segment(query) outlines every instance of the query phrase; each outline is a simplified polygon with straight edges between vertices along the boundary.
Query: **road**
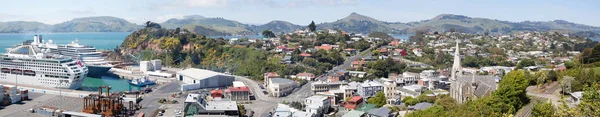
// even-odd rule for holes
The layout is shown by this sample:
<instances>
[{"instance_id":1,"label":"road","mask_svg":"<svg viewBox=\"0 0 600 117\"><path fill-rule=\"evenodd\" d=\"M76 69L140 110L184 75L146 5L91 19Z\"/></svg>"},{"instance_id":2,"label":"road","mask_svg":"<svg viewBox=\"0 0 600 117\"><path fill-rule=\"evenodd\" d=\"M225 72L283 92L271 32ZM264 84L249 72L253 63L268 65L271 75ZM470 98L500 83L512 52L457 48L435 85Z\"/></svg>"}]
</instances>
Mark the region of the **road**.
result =
<instances>
[{"instance_id":1,"label":"road","mask_svg":"<svg viewBox=\"0 0 600 117\"><path fill-rule=\"evenodd\" d=\"M528 117L532 116L531 114L533 106L537 101L545 101L550 100L550 101L554 106L558 106L562 103L560 103L561 98L559 96L555 95L559 90L560 89L560 85L556 82L552 82L545 86L543 92L539 92L540 88L539 90L536 86L531 86L526 89L527 93L527 95L531 97L531 99L530 103L520 109L515 116L518 117Z\"/></svg>"},{"instance_id":2,"label":"road","mask_svg":"<svg viewBox=\"0 0 600 117\"><path fill-rule=\"evenodd\" d=\"M152 115L158 108L164 104L157 103L160 98L166 98L166 99L174 93L180 92L180 83L176 81L169 83L165 84L157 89L153 89L154 91L150 93L144 95L143 99L140 103L141 107L143 108L139 111L146 113L144 114ZM180 107L183 107L183 102L179 102L182 106Z\"/></svg>"}]
</instances>

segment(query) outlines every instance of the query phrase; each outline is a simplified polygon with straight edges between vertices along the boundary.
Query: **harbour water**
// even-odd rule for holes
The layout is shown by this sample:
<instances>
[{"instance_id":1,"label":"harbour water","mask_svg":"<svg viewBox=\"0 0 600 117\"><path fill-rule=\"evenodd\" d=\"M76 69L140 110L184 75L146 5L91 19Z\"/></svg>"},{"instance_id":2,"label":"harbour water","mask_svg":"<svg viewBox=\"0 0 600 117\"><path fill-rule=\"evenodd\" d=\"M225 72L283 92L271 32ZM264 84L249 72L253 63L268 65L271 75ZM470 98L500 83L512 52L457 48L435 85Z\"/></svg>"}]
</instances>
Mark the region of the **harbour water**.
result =
<instances>
[{"instance_id":1,"label":"harbour water","mask_svg":"<svg viewBox=\"0 0 600 117\"><path fill-rule=\"evenodd\" d=\"M29 40L33 40L33 35L43 35L44 42L47 42L49 40L53 40L54 43L59 44L67 44L74 40L77 38L81 44L89 45L95 47L99 50L104 50L113 49L122 43L122 42L131 32L90 32L88 33L20 33L0 34L0 49L2 49L0 52L1 53L5 52L3 48L9 48L24 41Z\"/></svg>"},{"instance_id":2,"label":"harbour water","mask_svg":"<svg viewBox=\"0 0 600 117\"><path fill-rule=\"evenodd\" d=\"M52 39L54 43L59 44L66 44L71 42L76 38L79 40L80 44L86 45L90 45L95 47L99 50L106 50L113 49L121 44L124 39L131 33L129 32L106 32L108 33L100 32L98 33L95 32L91 33L31 33L9 34L0 34L0 53L4 53L6 48L10 48L17 44L27 40L32 40L34 35L42 35L45 42ZM124 79L119 79L118 76L103 76L100 78L86 77L82 86L80 90L91 91L97 91L97 87L101 85L107 85L112 87L111 91L125 91L129 90L130 84ZM132 86L132 90L138 90L137 86Z\"/></svg>"}]
</instances>

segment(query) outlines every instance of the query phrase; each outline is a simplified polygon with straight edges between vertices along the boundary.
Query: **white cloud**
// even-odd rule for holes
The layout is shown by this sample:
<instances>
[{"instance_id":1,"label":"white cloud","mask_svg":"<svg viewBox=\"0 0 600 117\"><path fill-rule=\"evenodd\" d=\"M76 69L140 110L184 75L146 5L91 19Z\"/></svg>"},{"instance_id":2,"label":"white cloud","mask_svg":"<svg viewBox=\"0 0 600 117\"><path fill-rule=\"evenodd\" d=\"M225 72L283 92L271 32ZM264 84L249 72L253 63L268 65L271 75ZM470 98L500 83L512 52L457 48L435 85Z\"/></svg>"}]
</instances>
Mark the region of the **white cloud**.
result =
<instances>
[{"instance_id":1,"label":"white cloud","mask_svg":"<svg viewBox=\"0 0 600 117\"><path fill-rule=\"evenodd\" d=\"M96 14L95 10L91 8L87 8L85 9L65 9L61 10L61 11L77 15L92 15Z\"/></svg>"},{"instance_id":2,"label":"white cloud","mask_svg":"<svg viewBox=\"0 0 600 117\"><path fill-rule=\"evenodd\" d=\"M293 1L289 1L286 5L290 7L303 7L317 5L335 6L353 5L356 5L358 2L358 0L291 0Z\"/></svg>"},{"instance_id":3,"label":"white cloud","mask_svg":"<svg viewBox=\"0 0 600 117\"><path fill-rule=\"evenodd\" d=\"M228 0L180 0L176 1L176 4L191 7L223 7L228 5Z\"/></svg>"}]
</instances>

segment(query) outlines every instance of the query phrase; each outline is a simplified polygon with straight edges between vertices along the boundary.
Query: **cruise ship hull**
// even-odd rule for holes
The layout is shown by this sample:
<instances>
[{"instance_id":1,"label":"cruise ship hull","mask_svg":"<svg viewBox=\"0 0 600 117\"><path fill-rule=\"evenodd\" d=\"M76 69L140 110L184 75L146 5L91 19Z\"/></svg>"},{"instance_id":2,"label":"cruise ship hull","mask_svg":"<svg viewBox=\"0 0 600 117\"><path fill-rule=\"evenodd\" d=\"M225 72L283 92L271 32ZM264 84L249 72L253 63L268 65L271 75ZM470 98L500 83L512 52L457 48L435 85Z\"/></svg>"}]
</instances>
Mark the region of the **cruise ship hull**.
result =
<instances>
[{"instance_id":1,"label":"cruise ship hull","mask_svg":"<svg viewBox=\"0 0 600 117\"><path fill-rule=\"evenodd\" d=\"M11 85L19 85L32 86L36 86L50 88L58 88L71 89L75 90L80 88L81 87L83 83L84 77L75 81L70 81L70 83L53 83L49 81L54 81L57 79L55 78L48 78L44 77L34 76L17 75L6 73L0 73L0 84ZM9 84L4 84L7 83Z\"/></svg>"},{"instance_id":2,"label":"cruise ship hull","mask_svg":"<svg viewBox=\"0 0 600 117\"><path fill-rule=\"evenodd\" d=\"M89 77L100 78L106 74L112 67L110 66L106 66L90 65L88 64L87 66L89 71L87 75Z\"/></svg>"}]
</instances>

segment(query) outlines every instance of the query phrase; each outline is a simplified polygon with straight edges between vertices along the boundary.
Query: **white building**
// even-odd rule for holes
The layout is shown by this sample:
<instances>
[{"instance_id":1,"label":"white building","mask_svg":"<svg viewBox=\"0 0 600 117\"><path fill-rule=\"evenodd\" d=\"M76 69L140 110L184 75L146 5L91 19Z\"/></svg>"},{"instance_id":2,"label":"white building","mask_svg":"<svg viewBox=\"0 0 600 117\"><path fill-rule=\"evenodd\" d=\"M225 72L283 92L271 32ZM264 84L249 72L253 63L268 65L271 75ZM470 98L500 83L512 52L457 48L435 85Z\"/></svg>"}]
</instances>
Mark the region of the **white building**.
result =
<instances>
[{"instance_id":1,"label":"white building","mask_svg":"<svg viewBox=\"0 0 600 117\"><path fill-rule=\"evenodd\" d=\"M408 72L404 72L402 75L402 80L403 80L405 84L416 84L420 78L420 74L418 73Z\"/></svg>"},{"instance_id":2,"label":"white building","mask_svg":"<svg viewBox=\"0 0 600 117\"><path fill-rule=\"evenodd\" d=\"M270 78L269 80L269 84L267 88L269 92L270 96L276 97L280 97L291 94L293 90L296 86L297 85L296 82L293 81L288 79L280 78Z\"/></svg>"},{"instance_id":3,"label":"white building","mask_svg":"<svg viewBox=\"0 0 600 117\"><path fill-rule=\"evenodd\" d=\"M318 110L322 110L323 113L328 113L328 111L331 105L330 102L331 102L328 98L328 97L316 95L314 96L313 96L306 98L305 102L306 108L306 112L314 114L318 114L317 112Z\"/></svg>"},{"instance_id":4,"label":"white building","mask_svg":"<svg viewBox=\"0 0 600 117\"><path fill-rule=\"evenodd\" d=\"M182 85L182 91L189 90L205 88L211 88L224 87L233 85L234 77L234 76L208 70L192 68L190 68L185 70L177 72L176 78L186 84Z\"/></svg>"},{"instance_id":5,"label":"white building","mask_svg":"<svg viewBox=\"0 0 600 117\"><path fill-rule=\"evenodd\" d=\"M383 84L384 88L384 92L385 96L387 99L387 104L393 104L395 102L396 94L397 93L396 88L396 83L394 82L384 82Z\"/></svg>"},{"instance_id":6,"label":"white building","mask_svg":"<svg viewBox=\"0 0 600 117\"><path fill-rule=\"evenodd\" d=\"M369 97L375 96L376 93L384 90L382 84L379 83L374 81L366 81L358 85L357 92L362 98L367 99Z\"/></svg>"}]
</instances>

